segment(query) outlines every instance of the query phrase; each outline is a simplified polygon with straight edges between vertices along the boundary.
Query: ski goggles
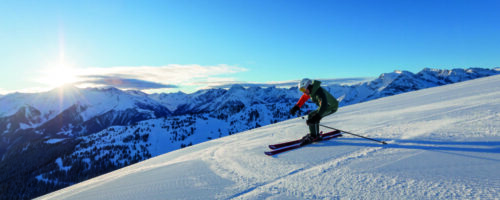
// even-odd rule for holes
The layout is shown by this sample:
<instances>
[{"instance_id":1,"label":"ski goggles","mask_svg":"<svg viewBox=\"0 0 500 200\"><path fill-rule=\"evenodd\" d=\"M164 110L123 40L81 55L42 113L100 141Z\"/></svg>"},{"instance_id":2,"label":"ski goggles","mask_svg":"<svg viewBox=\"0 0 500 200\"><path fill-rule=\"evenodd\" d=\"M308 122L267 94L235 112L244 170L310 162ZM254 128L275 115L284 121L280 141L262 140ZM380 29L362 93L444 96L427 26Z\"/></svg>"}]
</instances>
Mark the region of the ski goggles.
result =
<instances>
[{"instance_id":1,"label":"ski goggles","mask_svg":"<svg viewBox=\"0 0 500 200\"><path fill-rule=\"evenodd\" d=\"M306 88L299 88L300 91L304 93L306 90Z\"/></svg>"}]
</instances>

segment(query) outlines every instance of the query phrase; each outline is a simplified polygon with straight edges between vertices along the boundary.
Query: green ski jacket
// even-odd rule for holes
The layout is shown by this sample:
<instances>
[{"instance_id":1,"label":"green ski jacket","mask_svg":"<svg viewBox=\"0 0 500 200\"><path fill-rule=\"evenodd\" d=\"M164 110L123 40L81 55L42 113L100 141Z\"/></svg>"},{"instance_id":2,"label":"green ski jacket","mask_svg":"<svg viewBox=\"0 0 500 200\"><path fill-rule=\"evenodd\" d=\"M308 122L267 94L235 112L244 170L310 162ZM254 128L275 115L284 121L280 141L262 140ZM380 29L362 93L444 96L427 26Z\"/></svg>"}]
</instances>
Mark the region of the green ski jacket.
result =
<instances>
[{"instance_id":1,"label":"green ski jacket","mask_svg":"<svg viewBox=\"0 0 500 200\"><path fill-rule=\"evenodd\" d=\"M315 80L313 80L312 84L313 86L310 95L311 99L318 107L317 114L321 115L319 116L323 116L326 114L330 114L337 111L338 107L338 103L337 99L333 97L330 93L320 86L322 82Z\"/></svg>"}]
</instances>

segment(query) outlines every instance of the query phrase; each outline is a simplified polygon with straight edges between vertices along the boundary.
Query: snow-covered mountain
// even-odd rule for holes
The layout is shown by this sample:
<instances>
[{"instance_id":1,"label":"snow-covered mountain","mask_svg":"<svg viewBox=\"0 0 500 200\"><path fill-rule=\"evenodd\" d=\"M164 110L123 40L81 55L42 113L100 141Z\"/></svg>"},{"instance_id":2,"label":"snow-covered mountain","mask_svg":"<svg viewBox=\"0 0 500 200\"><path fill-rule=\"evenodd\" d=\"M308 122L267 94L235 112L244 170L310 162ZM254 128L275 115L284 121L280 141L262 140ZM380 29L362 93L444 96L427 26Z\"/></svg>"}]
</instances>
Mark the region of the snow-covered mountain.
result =
<instances>
[{"instance_id":1,"label":"snow-covered mountain","mask_svg":"<svg viewBox=\"0 0 500 200\"><path fill-rule=\"evenodd\" d=\"M45 138L73 138L84 135L95 133L113 125L129 125L147 119L163 117L171 115L171 112L165 107L159 103L147 97L121 91L115 88L99 89L95 88L85 89L80 89L70 86L66 86L46 92L35 94L25 94L17 93L6 96L0 99L1 108L0 113L0 131L2 140L0 142L0 157L5 160L5 152L8 152L10 148L20 145L29 145L33 140Z\"/></svg>"},{"instance_id":2,"label":"snow-covered mountain","mask_svg":"<svg viewBox=\"0 0 500 200\"><path fill-rule=\"evenodd\" d=\"M322 80L322 86L326 88L339 99L341 106L349 105L406 92L470 80L482 77L500 74L500 68L488 69L477 68L445 70L426 68L415 74L408 71L395 71L391 73L385 73L374 79L356 79L363 82L354 83L352 79L346 79L345 84L335 80L328 79ZM154 94L149 96L165 105L176 114L194 113L212 111L216 110L223 104L229 102L242 105L257 104L264 102L286 102L290 101L294 103L300 94L295 85L299 81L295 81L294 86L286 88L275 86L283 86L283 83L266 87L251 86L253 84L245 84L249 87L244 87L241 85L223 86L230 90L218 89L202 90L192 94L179 93L169 94Z\"/></svg>"},{"instance_id":3,"label":"snow-covered mountain","mask_svg":"<svg viewBox=\"0 0 500 200\"><path fill-rule=\"evenodd\" d=\"M15 197L8 194L17 194L24 190L33 191L36 195L36 190L43 191L49 191L62 187L51 185L39 186L35 170L55 169L52 163L62 156L75 151L75 146L81 142L80 137L93 134L114 125L130 125L143 120L170 116L171 112L161 104L149 98L136 94L129 93L113 88L98 88L81 89L69 86L65 86L47 92L34 94L25 94L17 93L4 96L0 100L0 168L1 196L10 199ZM30 198L31 193L24 193L23 198ZM76 180L62 185L72 184L82 179L74 179Z\"/></svg>"},{"instance_id":4,"label":"snow-covered mountain","mask_svg":"<svg viewBox=\"0 0 500 200\"><path fill-rule=\"evenodd\" d=\"M300 93L296 87L286 88L272 86L263 88L255 86L232 85L229 89L217 89L201 90L192 94L179 93L150 95L137 91L123 91L113 88L96 89L92 88L82 89L71 87L58 88L48 92L36 94L10 94L0 98L0 158L0 194L18 194L22 190L35 191L22 197L28 198L61 188L170 151L293 118L287 112L298 100ZM325 80L323 85L339 99L342 107L344 106L411 91L487 76L499 74L500 69L479 69L474 68L447 70L425 69L416 74L410 72L400 71L384 74L372 80L355 84L350 78L347 85L333 80ZM303 107L303 111L315 109L315 105L308 103Z\"/></svg>"},{"instance_id":5,"label":"snow-covered mountain","mask_svg":"<svg viewBox=\"0 0 500 200\"><path fill-rule=\"evenodd\" d=\"M384 73L374 80L349 86L335 85L329 87L334 94L338 94L337 98L341 101L340 105L349 105L379 98L412 91L433 87L464 81L487 76L495 75L500 73L500 68L490 69L473 68L467 69L462 69L444 70L426 68L415 74L408 71L399 71L397 70L391 73Z\"/></svg>"},{"instance_id":6,"label":"snow-covered mountain","mask_svg":"<svg viewBox=\"0 0 500 200\"><path fill-rule=\"evenodd\" d=\"M66 86L46 92L35 94L25 94L17 93L6 96L0 99L0 103L2 107L0 111L0 118L4 121L0 128L0 132L14 132L19 129L36 128L55 120L60 120L61 117L75 127L85 122L89 124L97 124L105 127L118 124L125 125L144 119L163 117L172 114L167 108L146 96L119 90L115 88L95 88L81 89L70 86ZM38 134L73 134L78 135L92 133L96 132L87 129L96 129L91 126L86 126L77 131L73 128L69 127L56 127L59 128L68 128L67 133L55 132L41 132ZM132 120L128 121L127 116L131 116L130 111L135 116L141 116L142 119ZM71 116L70 120L65 116Z\"/></svg>"},{"instance_id":7,"label":"snow-covered mountain","mask_svg":"<svg viewBox=\"0 0 500 200\"><path fill-rule=\"evenodd\" d=\"M389 142L384 145L346 134L342 137L314 144L276 156L270 157L263 154L269 144L300 138L308 130L302 119L294 119L206 142L159 156L75 185L38 198L41 199L497 199L500 195L500 175L497 171L500 166L500 100L500 75L407 93L340 108L338 112L321 120L324 124ZM144 140L144 132L138 131L136 137L128 137L126 127L109 131L122 140L147 141L145 149L154 148L154 140L161 133L153 131L157 136L151 135ZM167 125L160 121L141 122L137 127L157 129L152 124Z\"/></svg>"}]
</instances>

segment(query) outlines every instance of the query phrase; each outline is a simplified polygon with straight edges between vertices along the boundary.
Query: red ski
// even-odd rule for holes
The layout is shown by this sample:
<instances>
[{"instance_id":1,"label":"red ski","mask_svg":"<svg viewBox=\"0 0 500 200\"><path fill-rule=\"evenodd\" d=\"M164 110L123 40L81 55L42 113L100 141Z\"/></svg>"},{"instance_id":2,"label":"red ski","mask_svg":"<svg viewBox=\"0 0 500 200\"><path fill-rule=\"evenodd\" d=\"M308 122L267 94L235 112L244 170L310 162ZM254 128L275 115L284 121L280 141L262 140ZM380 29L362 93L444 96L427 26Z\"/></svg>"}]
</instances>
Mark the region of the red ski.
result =
<instances>
[{"instance_id":1,"label":"red ski","mask_svg":"<svg viewBox=\"0 0 500 200\"><path fill-rule=\"evenodd\" d=\"M277 149L270 151L266 151L265 154L269 156L275 155L280 153L288 151L302 147L301 143L299 139L299 142L292 141L290 142L295 142L291 145L287 146L282 146L282 148ZM323 141L338 137L340 137L343 135L339 132L341 131L333 131L336 133L330 132L328 133L334 133L332 134L324 133L329 135L323 136L325 134L322 134L320 142L321 141ZM312 142L316 142L318 140L316 140ZM280 144L285 144L283 143L282 143ZM286 144L288 144L287 142Z\"/></svg>"},{"instance_id":2,"label":"red ski","mask_svg":"<svg viewBox=\"0 0 500 200\"><path fill-rule=\"evenodd\" d=\"M289 146L296 144L300 144L301 143L301 139L297 139L299 140L295 140L287 142L275 144L269 145L269 148L274 150L277 149ZM328 136L334 135L340 133L340 131L336 130L331 132L320 134L320 135L322 138Z\"/></svg>"}]
</instances>

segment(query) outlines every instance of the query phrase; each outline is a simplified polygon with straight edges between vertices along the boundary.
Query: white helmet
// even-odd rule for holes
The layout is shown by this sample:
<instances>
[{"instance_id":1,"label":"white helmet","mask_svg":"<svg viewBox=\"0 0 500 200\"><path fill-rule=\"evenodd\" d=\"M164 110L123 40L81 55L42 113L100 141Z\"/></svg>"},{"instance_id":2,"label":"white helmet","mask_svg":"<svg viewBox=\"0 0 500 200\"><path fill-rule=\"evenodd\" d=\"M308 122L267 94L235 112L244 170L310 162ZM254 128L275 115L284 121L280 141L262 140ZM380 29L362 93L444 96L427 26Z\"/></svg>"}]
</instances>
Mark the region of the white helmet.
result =
<instances>
[{"instance_id":1,"label":"white helmet","mask_svg":"<svg viewBox=\"0 0 500 200\"><path fill-rule=\"evenodd\" d=\"M312 84L312 80L308 79L309 78L305 78L303 79L299 82L298 87L301 92L305 92L306 89Z\"/></svg>"}]
</instances>

